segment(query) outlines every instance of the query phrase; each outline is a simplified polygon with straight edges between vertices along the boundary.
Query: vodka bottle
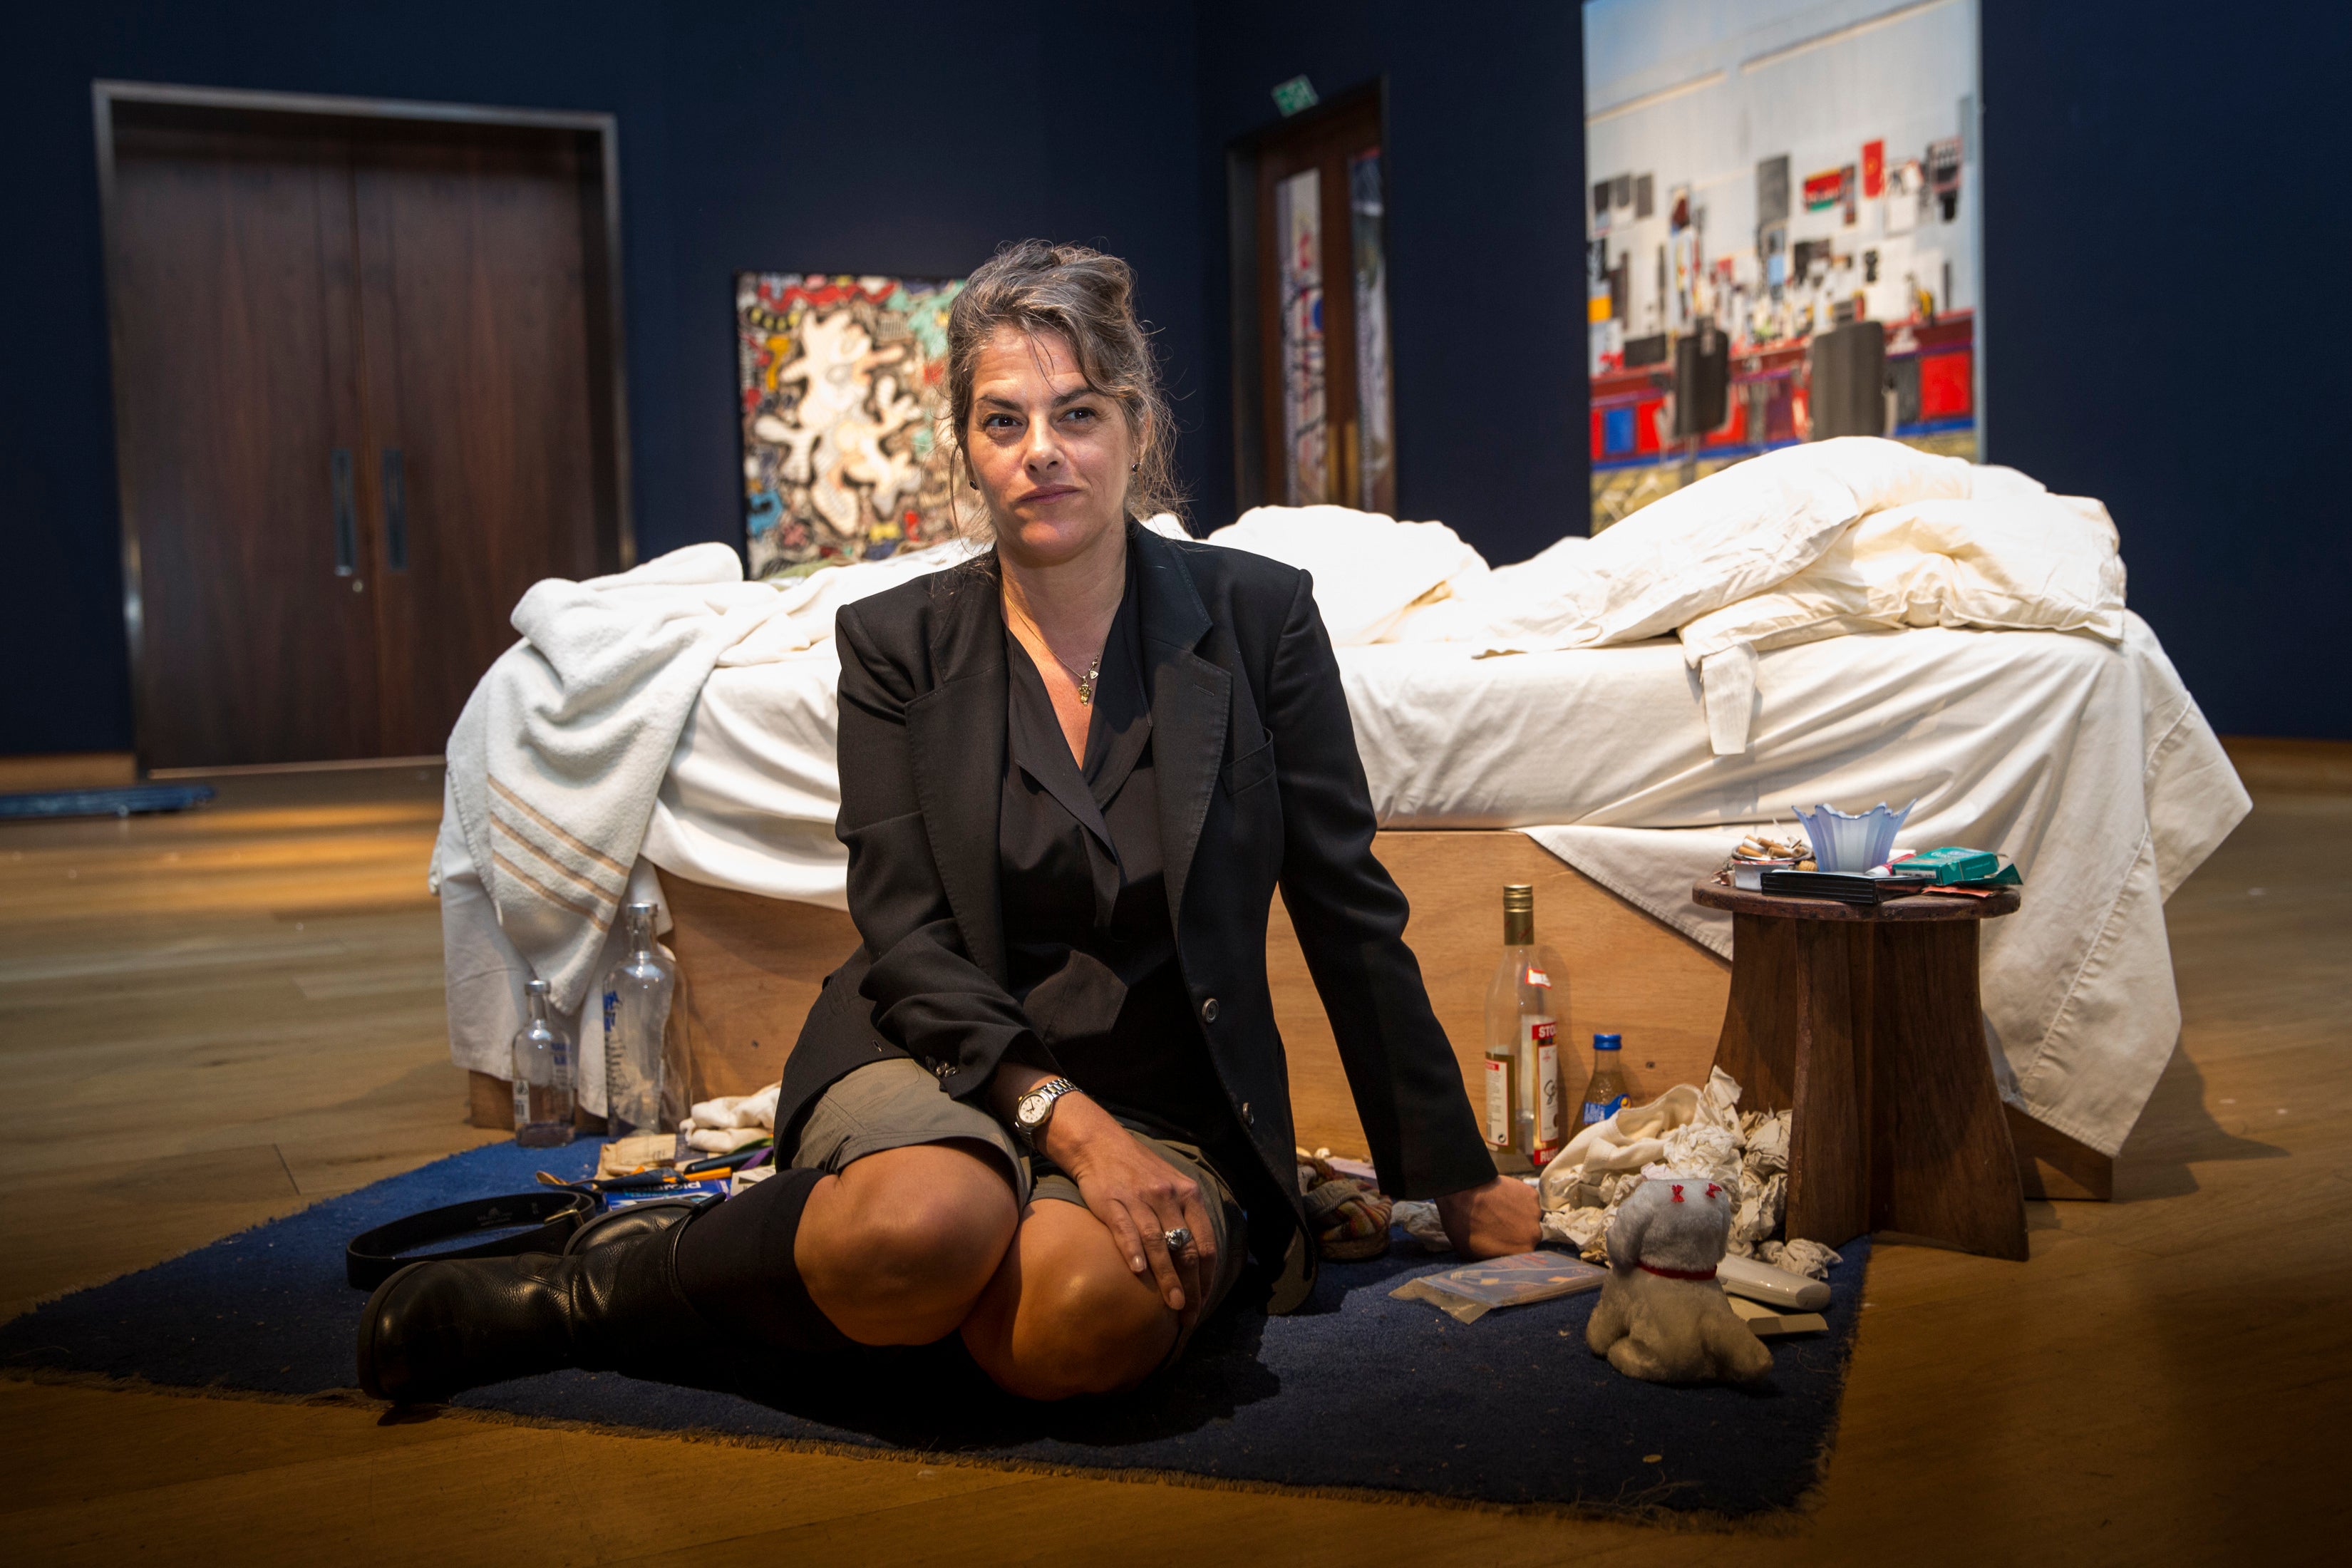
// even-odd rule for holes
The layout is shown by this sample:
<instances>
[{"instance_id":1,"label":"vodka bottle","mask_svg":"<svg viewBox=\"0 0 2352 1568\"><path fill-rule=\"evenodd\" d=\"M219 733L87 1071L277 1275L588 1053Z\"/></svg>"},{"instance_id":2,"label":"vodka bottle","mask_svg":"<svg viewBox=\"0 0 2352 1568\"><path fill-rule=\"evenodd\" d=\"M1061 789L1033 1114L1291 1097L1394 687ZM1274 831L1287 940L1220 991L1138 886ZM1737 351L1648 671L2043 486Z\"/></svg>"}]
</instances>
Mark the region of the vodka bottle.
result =
<instances>
[{"instance_id":1,"label":"vodka bottle","mask_svg":"<svg viewBox=\"0 0 2352 1568\"><path fill-rule=\"evenodd\" d=\"M1628 1097L1619 1066L1622 1045L1621 1036L1613 1033L1596 1033L1593 1037L1593 1066L1580 1104L1579 1127L1603 1121L1622 1107Z\"/></svg>"},{"instance_id":2,"label":"vodka bottle","mask_svg":"<svg viewBox=\"0 0 2352 1568\"><path fill-rule=\"evenodd\" d=\"M549 1016L549 983L535 978L527 983L528 1019L513 1037L511 1048L513 1118L517 1143L526 1147L550 1147L569 1143L573 1136L574 1079L572 1042Z\"/></svg>"},{"instance_id":3,"label":"vodka bottle","mask_svg":"<svg viewBox=\"0 0 2352 1568\"><path fill-rule=\"evenodd\" d=\"M1558 1021L1567 1008L1567 974L1557 952L1533 940L1533 887L1514 884L1504 889L1504 951L1488 993L1482 1118L1490 1148L1514 1151L1539 1167L1563 1144L1562 1092L1557 1049Z\"/></svg>"},{"instance_id":4,"label":"vodka bottle","mask_svg":"<svg viewBox=\"0 0 2352 1568\"><path fill-rule=\"evenodd\" d=\"M664 1042L677 976L675 965L654 942L655 904L643 902L625 906L625 951L604 976L602 992L608 1128L612 1137L657 1130L662 1115Z\"/></svg>"}]
</instances>

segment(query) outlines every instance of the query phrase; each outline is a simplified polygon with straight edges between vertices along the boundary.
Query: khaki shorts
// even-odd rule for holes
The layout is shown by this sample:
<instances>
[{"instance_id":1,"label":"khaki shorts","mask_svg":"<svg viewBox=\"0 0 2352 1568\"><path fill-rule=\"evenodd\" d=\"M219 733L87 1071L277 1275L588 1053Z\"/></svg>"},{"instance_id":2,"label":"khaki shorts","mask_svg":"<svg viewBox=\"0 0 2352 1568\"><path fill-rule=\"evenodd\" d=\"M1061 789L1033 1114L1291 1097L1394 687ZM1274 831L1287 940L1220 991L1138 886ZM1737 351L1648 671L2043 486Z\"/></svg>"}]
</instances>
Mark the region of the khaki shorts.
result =
<instances>
[{"instance_id":1,"label":"khaki shorts","mask_svg":"<svg viewBox=\"0 0 2352 1568\"><path fill-rule=\"evenodd\" d=\"M1034 1201L1058 1201L1087 1206L1076 1181L1042 1157L1028 1154L1002 1123L983 1109L947 1095L934 1077L911 1059L899 1057L860 1067L835 1082L810 1110L792 1158L792 1166L836 1173L856 1160L885 1150L936 1142L982 1143L997 1153L1024 1210ZM1214 1201L1207 1204L1219 1267L1207 1306L1192 1321L1202 1321L1221 1305L1243 1272L1246 1222L1230 1186L1196 1145L1156 1138L1129 1124L1129 1131L1148 1150L1198 1184ZM1171 1362L1181 1354L1192 1331L1188 1328L1170 1354Z\"/></svg>"}]
</instances>

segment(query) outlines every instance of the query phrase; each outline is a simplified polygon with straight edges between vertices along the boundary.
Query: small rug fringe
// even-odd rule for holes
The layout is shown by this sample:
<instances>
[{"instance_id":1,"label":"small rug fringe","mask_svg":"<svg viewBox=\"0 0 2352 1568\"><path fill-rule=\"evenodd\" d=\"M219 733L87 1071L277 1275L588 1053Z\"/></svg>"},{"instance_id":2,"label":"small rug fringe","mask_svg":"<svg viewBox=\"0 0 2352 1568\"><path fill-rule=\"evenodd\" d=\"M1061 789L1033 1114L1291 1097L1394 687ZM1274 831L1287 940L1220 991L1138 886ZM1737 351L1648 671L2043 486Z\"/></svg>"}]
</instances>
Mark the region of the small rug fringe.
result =
<instances>
[{"instance_id":1,"label":"small rug fringe","mask_svg":"<svg viewBox=\"0 0 2352 1568\"><path fill-rule=\"evenodd\" d=\"M450 1405L410 1407L407 1414L355 1388L298 1395L216 1386L189 1387L92 1373L0 1366L0 1379L98 1392L378 1413L380 1426L452 1417L478 1424L650 1441L673 1440L740 1448L1045 1477L1150 1484L1307 1500L1426 1508L1488 1515L1637 1525L1691 1534L1789 1536L1801 1531L1820 1507L1836 1430L1834 1424L1815 1455L1814 1479L1790 1508L1736 1518L1710 1511L1674 1509L1665 1500L1689 1483L1664 1482L1611 1501L1503 1503L1408 1489L1292 1484L1145 1467L1098 1468L1006 1458L982 1458L950 1452L726 1432L707 1428L651 1428Z\"/></svg>"}]
</instances>

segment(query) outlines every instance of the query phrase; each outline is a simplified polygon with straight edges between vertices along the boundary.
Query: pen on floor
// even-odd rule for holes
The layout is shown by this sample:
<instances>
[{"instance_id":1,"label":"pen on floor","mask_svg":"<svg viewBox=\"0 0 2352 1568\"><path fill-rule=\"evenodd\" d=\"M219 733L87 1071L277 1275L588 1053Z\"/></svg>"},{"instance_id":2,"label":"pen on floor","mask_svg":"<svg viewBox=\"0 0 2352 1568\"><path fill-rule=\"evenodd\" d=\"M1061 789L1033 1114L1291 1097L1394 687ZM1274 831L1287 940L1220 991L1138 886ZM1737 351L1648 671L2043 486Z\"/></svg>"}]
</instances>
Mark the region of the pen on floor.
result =
<instances>
[{"instance_id":1,"label":"pen on floor","mask_svg":"<svg viewBox=\"0 0 2352 1568\"><path fill-rule=\"evenodd\" d=\"M772 1146L772 1140L761 1140L725 1153L693 1162L679 1168L687 1173L731 1171L751 1162L755 1157L767 1152Z\"/></svg>"}]
</instances>

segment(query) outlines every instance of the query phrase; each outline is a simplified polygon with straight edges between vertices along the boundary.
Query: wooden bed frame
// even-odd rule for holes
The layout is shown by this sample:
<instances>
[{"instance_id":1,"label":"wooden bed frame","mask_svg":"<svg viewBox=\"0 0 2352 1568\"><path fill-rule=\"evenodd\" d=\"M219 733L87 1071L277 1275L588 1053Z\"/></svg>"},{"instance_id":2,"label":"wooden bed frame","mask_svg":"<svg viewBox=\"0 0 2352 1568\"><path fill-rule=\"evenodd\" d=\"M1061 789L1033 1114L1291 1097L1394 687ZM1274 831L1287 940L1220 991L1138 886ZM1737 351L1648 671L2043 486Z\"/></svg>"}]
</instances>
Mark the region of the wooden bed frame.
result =
<instances>
[{"instance_id":1,"label":"wooden bed frame","mask_svg":"<svg viewBox=\"0 0 2352 1568\"><path fill-rule=\"evenodd\" d=\"M1519 833L1506 831L1390 831L1379 835L1375 849L1412 904L1407 937L1420 962L1433 1007L1473 1091L1483 1051L1485 996L1502 943L1501 888L1514 882L1535 887L1537 938L1559 951L1568 970L1563 1072L1580 1088L1594 1031L1621 1033L1628 1092L1639 1102L1678 1083L1705 1082L1714 1060L1729 991L1729 964L1577 871ZM858 940L845 912L714 888L666 874L662 880L674 925L667 939L685 975L683 1026L673 1041L673 1071L683 1070L691 1100L750 1092L775 1080L824 975L848 956ZM1366 1148L1330 1029L1281 902L1276 901L1269 935L1268 976L1287 1057L1295 1127L1301 1144L1360 1156ZM2011 1110L2011 1121L2027 1196L2105 1198L2110 1195L2111 1161ZM505 1123L510 1103L504 1082L476 1073L475 1120L489 1126Z\"/></svg>"}]
</instances>

